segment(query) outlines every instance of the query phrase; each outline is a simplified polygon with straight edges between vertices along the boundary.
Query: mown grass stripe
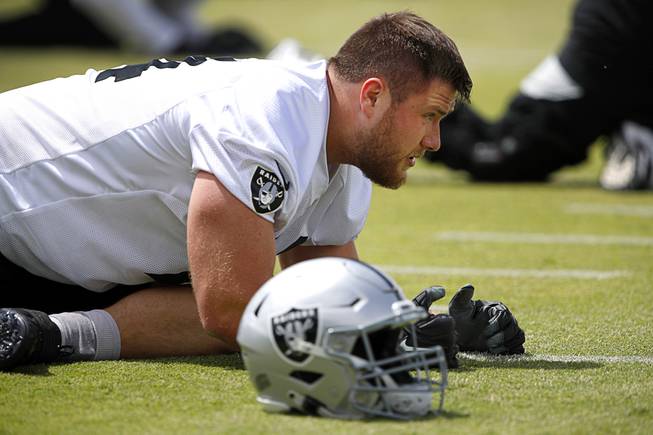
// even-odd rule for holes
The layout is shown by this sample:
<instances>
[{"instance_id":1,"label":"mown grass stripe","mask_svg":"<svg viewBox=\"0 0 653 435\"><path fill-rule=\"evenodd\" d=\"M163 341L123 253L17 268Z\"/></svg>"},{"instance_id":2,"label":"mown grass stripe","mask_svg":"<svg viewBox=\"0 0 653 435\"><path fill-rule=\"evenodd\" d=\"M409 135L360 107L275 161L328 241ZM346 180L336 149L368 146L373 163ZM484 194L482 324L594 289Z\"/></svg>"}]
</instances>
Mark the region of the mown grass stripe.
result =
<instances>
[{"instance_id":1,"label":"mown grass stripe","mask_svg":"<svg viewBox=\"0 0 653 435\"><path fill-rule=\"evenodd\" d=\"M571 214L596 214L619 215L626 216L649 217L653 217L653 206L649 205L617 204L589 203L570 203L565 207L564 212Z\"/></svg>"},{"instance_id":2,"label":"mown grass stripe","mask_svg":"<svg viewBox=\"0 0 653 435\"><path fill-rule=\"evenodd\" d=\"M609 235L581 234L558 234L536 233L492 232L477 232L449 231L436 233L435 237L439 240L470 241L501 243L523 243L546 244L565 244L606 245L647 246L653 246L653 237L637 236Z\"/></svg>"},{"instance_id":3,"label":"mown grass stripe","mask_svg":"<svg viewBox=\"0 0 653 435\"><path fill-rule=\"evenodd\" d=\"M569 269L509 269L487 268L447 267L413 266L391 265L376 265L380 268L390 274L421 275L465 275L484 276L507 277L526 277L549 278L570 278L604 280L631 276L631 272L620 270L591 270Z\"/></svg>"},{"instance_id":4,"label":"mown grass stripe","mask_svg":"<svg viewBox=\"0 0 653 435\"><path fill-rule=\"evenodd\" d=\"M485 361L495 363L499 363L503 362L507 363L524 361L529 362L550 362L573 363L596 363L617 364L632 363L653 365L653 356L638 356L634 355L622 356L586 355L582 356L574 355L494 355L462 352L457 355L462 359L478 361Z\"/></svg>"}]
</instances>

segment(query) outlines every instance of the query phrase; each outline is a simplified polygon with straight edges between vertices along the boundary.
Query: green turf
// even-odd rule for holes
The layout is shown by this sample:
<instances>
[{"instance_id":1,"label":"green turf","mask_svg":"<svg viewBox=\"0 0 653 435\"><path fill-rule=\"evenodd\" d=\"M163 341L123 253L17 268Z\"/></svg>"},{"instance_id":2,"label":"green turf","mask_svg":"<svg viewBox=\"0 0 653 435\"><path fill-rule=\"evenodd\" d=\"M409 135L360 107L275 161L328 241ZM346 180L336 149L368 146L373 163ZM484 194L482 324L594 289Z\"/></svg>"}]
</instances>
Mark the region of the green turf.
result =
<instances>
[{"instance_id":1,"label":"green turf","mask_svg":"<svg viewBox=\"0 0 653 435\"><path fill-rule=\"evenodd\" d=\"M596 188L602 144L596 144L586 165L561 171L550 184L469 184L461 174L421 162L412 172L408 185L397 191L375 189L369 221L357 244L362 257L374 264L507 269L628 271L629 276L604 280L564 278L498 277L480 273L464 276L394 275L410 297L426 285L438 283L448 288L447 302L455 289L468 281L476 285L478 297L506 301L527 333L526 349L534 360L462 358L462 368L452 373L443 417L405 423L383 421L345 422L305 417L264 414L258 405L241 362L236 356L27 366L15 373L0 373L0 433L343 433L585 433L650 433L653 422L653 365L649 363L610 362L598 357L653 356L652 246L643 246L460 242L437 239L437 233L451 231L605 235L653 237L653 217L566 213L569 204L607 204L653 207L651 193L609 193ZM270 47L286 35L296 37L312 49L328 56L364 20L381 11L409 8L429 18L455 38L475 80L474 102L486 115L497 116L522 77L544 56L556 49L564 37L571 2L567 0L372 1L333 0L329 2L222 0L206 2L204 18L209 24L236 20L256 30ZM83 72L87 67L102 68L147 59L133 54L62 49L46 50L3 50L0 71L0 91L57 76ZM0 2L0 13L15 13L35 2L29 0ZM573 362L548 361L543 356L575 356L586 359Z\"/></svg>"}]
</instances>

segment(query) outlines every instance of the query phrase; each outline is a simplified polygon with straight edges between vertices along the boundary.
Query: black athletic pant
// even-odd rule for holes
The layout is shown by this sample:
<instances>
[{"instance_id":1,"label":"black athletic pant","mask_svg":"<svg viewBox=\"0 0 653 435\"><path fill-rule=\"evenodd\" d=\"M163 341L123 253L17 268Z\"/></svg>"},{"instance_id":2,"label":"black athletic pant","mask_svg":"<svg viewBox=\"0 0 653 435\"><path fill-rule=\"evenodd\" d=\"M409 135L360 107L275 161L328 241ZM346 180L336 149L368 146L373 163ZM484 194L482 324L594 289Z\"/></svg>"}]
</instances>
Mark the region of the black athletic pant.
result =
<instances>
[{"instance_id":1,"label":"black athletic pant","mask_svg":"<svg viewBox=\"0 0 653 435\"><path fill-rule=\"evenodd\" d=\"M50 314L55 313L73 311L86 311L94 309L102 309L111 305L128 295L149 286L149 284L134 286L117 286L105 292L97 293L78 286L59 283L32 274L11 262L0 255L0 308L26 308L39 310Z\"/></svg>"}]
</instances>

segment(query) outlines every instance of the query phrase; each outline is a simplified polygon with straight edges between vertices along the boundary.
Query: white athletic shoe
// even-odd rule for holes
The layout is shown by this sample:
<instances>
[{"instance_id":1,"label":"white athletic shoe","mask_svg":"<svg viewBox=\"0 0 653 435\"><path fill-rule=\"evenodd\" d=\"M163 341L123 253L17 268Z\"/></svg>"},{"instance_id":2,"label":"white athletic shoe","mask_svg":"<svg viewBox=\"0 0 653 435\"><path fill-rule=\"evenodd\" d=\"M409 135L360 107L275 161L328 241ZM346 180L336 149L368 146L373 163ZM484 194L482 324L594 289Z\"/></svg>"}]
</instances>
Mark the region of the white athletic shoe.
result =
<instances>
[{"instance_id":1,"label":"white athletic shoe","mask_svg":"<svg viewBox=\"0 0 653 435\"><path fill-rule=\"evenodd\" d=\"M653 189L653 131L647 127L631 122L625 122L620 130L613 135L606 149L606 160L599 179L600 185L607 190L628 190Z\"/></svg>"}]
</instances>

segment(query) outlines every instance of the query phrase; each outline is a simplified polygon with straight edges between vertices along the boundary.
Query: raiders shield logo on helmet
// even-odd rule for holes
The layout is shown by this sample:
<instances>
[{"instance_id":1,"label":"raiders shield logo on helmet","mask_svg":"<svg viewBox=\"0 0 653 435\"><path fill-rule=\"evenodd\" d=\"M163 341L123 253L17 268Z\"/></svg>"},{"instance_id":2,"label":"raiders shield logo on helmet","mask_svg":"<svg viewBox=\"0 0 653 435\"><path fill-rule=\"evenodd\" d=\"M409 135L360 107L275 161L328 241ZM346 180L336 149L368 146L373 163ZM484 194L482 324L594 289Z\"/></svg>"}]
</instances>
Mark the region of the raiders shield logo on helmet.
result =
<instances>
[{"instance_id":1,"label":"raiders shield logo on helmet","mask_svg":"<svg viewBox=\"0 0 653 435\"><path fill-rule=\"evenodd\" d=\"M291 360L300 363L306 360L309 355L294 349L293 341L297 339L315 344L317 336L318 317L316 308L304 309L297 309L293 308L284 314L272 318L272 332L278 349L282 355Z\"/></svg>"},{"instance_id":2,"label":"raiders shield logo on helmet","mask_svg":"<svg viewBox=\"0 0 653 435\"><path fill-rule=\"evenodd\" d=\"M258 165L251 180L252 203L256 211L261 214L271 213L278 209L281 205L285 196L285 187L283 181L275 173Z\"/></svg>"}]
</instances>

